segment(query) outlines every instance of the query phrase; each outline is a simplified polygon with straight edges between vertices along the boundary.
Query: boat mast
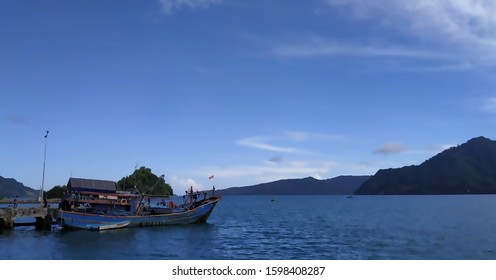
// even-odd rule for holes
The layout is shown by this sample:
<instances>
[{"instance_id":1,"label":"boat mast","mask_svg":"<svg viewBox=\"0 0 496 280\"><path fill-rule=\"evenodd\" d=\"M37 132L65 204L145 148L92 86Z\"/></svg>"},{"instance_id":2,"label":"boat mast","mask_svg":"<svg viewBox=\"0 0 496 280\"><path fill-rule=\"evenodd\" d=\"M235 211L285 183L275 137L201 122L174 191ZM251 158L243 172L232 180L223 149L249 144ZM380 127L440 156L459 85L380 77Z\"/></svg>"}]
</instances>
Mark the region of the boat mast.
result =
<instances>
[{"instance_id":1,"label":"boat mast","mask_svg":"<svg viewBox=\"0 0 496 280\"><path fill-rule=\"evenodd\" d=\"M209 178L209 180L212 180L212 196L215 196L215 179L214 175L211 175Z\"/></svg>"},{"instance_id":2,"label":"boat mast","mask_svg":"<svg viewBox=\"0 0 496 280\"><path fill-rule=\"evenodd\" d=\"M135 215L137 216L139 212L140 206L143 205L143 200L145 196L148 192L148 197L149 197L155 188L161 180L164 180L165 176L166 175L162 174L155 183L154 185L147 190L141 194L141 198L137 208L136 209Z\"/></svg>"},{"instance_id":3,"label":"boat mast","mask_svg":"<svg viewBox=\"0 0 496 280\"><path fill-rule=\"evenodd\" d=\"M43 168L42 183L39 196L39 202L41 203L43 199L44 186L45 172L46 159L47 143L47 139L49 131L47 131L45 137L44 135L45 141L44 157Z\"/></svg>"}]
</instances>

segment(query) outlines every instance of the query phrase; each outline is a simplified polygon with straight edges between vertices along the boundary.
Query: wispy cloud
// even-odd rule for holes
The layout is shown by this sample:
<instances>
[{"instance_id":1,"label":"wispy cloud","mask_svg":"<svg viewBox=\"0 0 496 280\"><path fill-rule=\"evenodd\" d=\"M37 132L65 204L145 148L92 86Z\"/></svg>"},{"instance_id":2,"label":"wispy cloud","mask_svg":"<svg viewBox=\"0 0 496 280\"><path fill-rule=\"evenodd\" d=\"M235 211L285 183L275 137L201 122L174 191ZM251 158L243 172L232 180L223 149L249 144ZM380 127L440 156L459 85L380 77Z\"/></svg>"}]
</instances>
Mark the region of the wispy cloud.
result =
<instances>
[{"instance_id":1,"label":"wispy cloud","mask_svg":"<svg viewBox=\"0 0 496 280\"><path fill-rule=\"evenodd\" d=\"M312 133L308 132L296 131L289 131L285 133L291 140L301 142L312 140L323 141L334 140L338 140L343 138L343 135L326 134Z\"/></svg>"},{"instance_id":2,"label":"wispy cloud","mask_svg":"<svg viewBox=\"0 0 496 280\"><path fill-rule=\"evenodd\" d=\"M301 153L302 151L298 149L291 147L275 146L277 145L269 144L269 143L272 139L271 137L255 136L251 137L250 137L242 139L236 142L240 145L258 149L270 151L274 152L289 153Z\"/></svg>"},{"instance_id":3,"label":"wispy cloud","mask_svg":"<svg viewBox=\"0 0 496 280\"><path fill-rule=\"evenodd\" d=\"M270 157L272 158L268 159L269 162L274 163L281 163L283 161L283 157L279 156L273 156L275 157Z\"/></svg>"},{"instance_id":4,"label":"wispy cloud","mask_svg":"<svg viewBox=\"0 0 496 280\"><path fill-rule=\"evenodd\" d=\"M455 146L456 145L448 144L443 144L439 145L430 145L426 147L422 148L414 149L407 149L403 152L406 154L414 155L433 156L451 147Z\"/></svg>"},{"instance_id":5,"label":"wispy cloud","mask_svg":"<svg viewBox=\"0 0 496 280\"><path fill-rule=\"evenodd\" d=\"M159 0L162 12L167 15L170 15L180 10L185 8L194 10L199 9L203 9L207 8L211 6L220 4L223 0Z\"/></svg>"},{"instance_id":6,"label":"wispy cloud","mask_svg":"<svg viewBox=\"0 0 496 280\"><path fill-rule=\"evenodd\" d=\"M374 154L379 154L386 155L395 154L403 152L407 150L407 148L403 143L399 142L392 142L386 144L381 147L380 147L374 151Z\"/></svg>"},{"instance_id":7,"label":"wispy cloud","mask_svg":"<svg viewBox=\"0 0 496 280\"><path fill-rule=\"evenodd\" d=\"M493 114L496 114L496 97L489 97L491 98L486 98L482 103L481 109L486 112Z\"/></svg>"},{"instance_id":8,"label":"wispy cloud","mask_svg":"<svg viewBox=\"0 0 496 280\"><path fill-rule=\"evenodd\" d=\"M356 56L379 57L395 57L412 58L435 59L450 59L450 57L444 53L440 52L436 52L428 50L416 49L409 47L394 45L373 45L364 43L350 42L345 42L333 40L328 40L321 38L314 38L302 43L295 43L279 45L274 48L274 52L277 56L290 57L302 57L325 56Z\"/></svg>"},{"instance_id":9,"label":"wispy cloud","mask_svg":"<svg viewBox=\"0 0 496 280\"><path fill-rule=\"evenodd\" d=\"M251 165L233 166L225 168L217 168L215 172L219 177L232 178L245 178L249 182L265 182L282 179L293 178L299 178L311 176L315 178L321 178L326 177L340 164L333 161L327 160L322 160L322 156L316 156L316 153L306 148L310 147L315 148L315 142L335 141L344 137L339 135L290 130L277 134L266 136L253 136L244 138L236 142L239 145L269 152L277 155L271 155L267 160L262 160L260 164Z\"/></svg>"},{"instance_id":10,"label":"wispy cloud","mask_svg":"<svg viewBox=\"0 0 496 280\"><path fill-rule=\"evenodd\" d=\"M29 125L29 121L25 118L21 116L11 115L10 116L6 116L5 119L8 123L15 125Z\"/></svg>"},{"instance_id":11,"label":"wispy cloud","mask_svg":"<svg viewBox=\"0 0 496 280\"><path fill-rule=\"evenodd\" d=\"M454 146L450 144L435 144L422 148L410 148L401 142L389 142L378 148L373 152L374 154L389 155L403 153L401 154L420 155L433 155L439 153L448 148Z\"/></svg>"},{"instance_id":12,"label":"wispy cloud","mask_svg":"<svg viewBox=\"0 0 496 280\"><path fill-rule=\"evenodd\" d=\"M327 4L334 9L342 9L357 20L369 21L377 27L389 30L400 31L411 39L423 42L438 48L442 46L450 50L462 61L488 65L496 63L496 32L496 1L490 0L410 0L400 1L392 0L374 1L352 0L325 0Z\"/></svg>"},{"instance_id":13,"label":"wispy cloud","mask_svg":"<svg viewBox=\"0 0 496 280\"><path fill-rule=\"evenodd\" d=\"M432 73L439 72L455 72L471 70L475 69L482 65L478 64L477 64L465 62L456 62L452 63L435 65L429 65L409 67L402 67L401 69L397 69L403 72L434 72Z\"/></svg>"},{"instance_id":14,"label":"wispy cloud","mask_svg":"<svg viewBox=\"0 0 496 280\"><path fill-rule=\"evenodd\" d=\"M207 73L208 73L208 71L205 67L199 66L193 66L192 68L194 72L202 74Z\"/></svg>"},{"instance_id":15,"label":"wispy cloud","mask_svg":"<svg viewBox=\"0 0 496 280\"><path fill-rule=\"evenodd\" d=\"M282 143L290 142L295 145L299 143L311 141L328 141L341 139L343 136L339 135L327 134L314 133L299 131L287 131L281 135L273 136L255 136L247 137L237 141L237 144L243 146L274 152L280 153L303 154L309 152L305 150L300 148L273 144L273 142L284 142Z\"/></svg>"},{"instance_id":16,"label":"wispy cloud","mask_svg":"<svg viewBox=\"0 0 496 280\"><path fill-rule=\"evenodd\" d=\"M287 161L276 165L265 162L259 165L245 166L234 166L223 168L217 168L215 171L216 176L220 178L238 178L249 177L251 181L267 182L268 180L272 180L292 178L298 178L312 176L319 179L332 170L338 164L331 161Z\"/></svg>"}]
</instances>

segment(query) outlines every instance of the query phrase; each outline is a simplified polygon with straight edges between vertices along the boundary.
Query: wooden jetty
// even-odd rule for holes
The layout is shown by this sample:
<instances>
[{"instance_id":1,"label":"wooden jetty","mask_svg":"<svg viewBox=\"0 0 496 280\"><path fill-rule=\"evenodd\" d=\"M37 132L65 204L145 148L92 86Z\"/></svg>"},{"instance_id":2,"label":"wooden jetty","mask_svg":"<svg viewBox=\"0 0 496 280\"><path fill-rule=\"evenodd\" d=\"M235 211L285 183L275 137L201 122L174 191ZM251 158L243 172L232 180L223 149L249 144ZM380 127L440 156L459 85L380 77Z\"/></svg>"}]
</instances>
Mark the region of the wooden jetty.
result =
<instances>
[{"instance_id":1,"label":"wooden jetty","mask_svg":"<svg viewBox=\"0 0 496 280\"><path fill-rule=\"evenodd\" d=\"M36 222L32 223L37 229L42 230L50 230L53 222L54 217L58 217L58 209L50 208L37 207L25 208L17 208L9 207L7 208L0 208L0 230L5 229L13 229L15 225L15 219L23 217L28 217L35 218Z\"/></svg>"}]
</instances>

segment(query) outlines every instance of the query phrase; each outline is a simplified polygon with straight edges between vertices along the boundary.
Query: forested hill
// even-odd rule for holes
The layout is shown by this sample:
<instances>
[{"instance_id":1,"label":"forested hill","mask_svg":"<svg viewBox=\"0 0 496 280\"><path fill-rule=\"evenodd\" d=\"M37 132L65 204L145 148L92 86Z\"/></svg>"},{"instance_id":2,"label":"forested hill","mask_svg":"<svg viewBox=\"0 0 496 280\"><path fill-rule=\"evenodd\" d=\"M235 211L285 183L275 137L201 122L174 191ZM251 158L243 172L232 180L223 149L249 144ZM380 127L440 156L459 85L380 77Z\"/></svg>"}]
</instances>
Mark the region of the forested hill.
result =
<instances>
[{"instance_id":1,"label":"forested hill","mask_svg":"<svg viewBox=\"0 0 496 280\"><path fill-rule=\"evenodd\" d=\"M38 196L38 191L35 190L31 188L25 186L21 183L11 178L5 178L1 176L0 177L0 197L10 198L16 196L28 198L26 197L33 197L33 198Z\"/></svg>"},{"instance_id":2,"label":"forested hill","mask_svg":"<svg viewBox=\"0 0 496 280\"><path fill-rule=\"evenodd\" d=\"M371 177L369 176L340 176L331 179L321 180L310 177L299 179L287 179L250 186L240 187L234 187L218 191L224 195L351 195L365 181Z\"/></svg>"},{"instance_id":3,"label":"forested hill","mask_svg":"<svg viewBox=\"0 0 496 280\"><path fill-rule=\"evenodd\" d=\"M476 137L459 146L450 148L440 153L421 164L417 166L410 166L401 168L380 170L357 190L354 194L385 194L389 195L406 194L496 194L496 142L484 137Z\"/></svg>"}]
</instances>

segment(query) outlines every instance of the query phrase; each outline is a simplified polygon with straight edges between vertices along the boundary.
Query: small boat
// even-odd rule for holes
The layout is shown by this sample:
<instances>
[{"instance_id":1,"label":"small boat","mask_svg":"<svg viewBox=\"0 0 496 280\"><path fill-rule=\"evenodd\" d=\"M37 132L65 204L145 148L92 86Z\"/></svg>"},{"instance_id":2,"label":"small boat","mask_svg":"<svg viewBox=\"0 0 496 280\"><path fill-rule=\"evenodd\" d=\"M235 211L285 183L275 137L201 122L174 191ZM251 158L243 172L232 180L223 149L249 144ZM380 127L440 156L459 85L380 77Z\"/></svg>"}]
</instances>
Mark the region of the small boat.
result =
<instances>
[{"instance_id":1,"label":"small boat","mask_svg":"<svg viewBox=\"0 0 496 280\"><path fill-rule=\"evenodd\" d=\"M70 178L67 186L69 195L63 198L59 206L57 221L59 225L66 229L106 230L133 227L177 225L200 223L206 222L221 197L215 194L215 187L210 191L193 191L192 187L186 192L181 203L176 203L169 197L167 203L163 200L155 206L151 202L159 197L143 194L124 192L117 192L115 182L90 179Z\"/></svg>"},{"instance_id":2,"label":"small boat","mask_svg":"<svg viewBox=\"0 0 496 280\"><path fill-rule=\"evenodd\" d=\"M130 223L130 221L124 221L124 222L112 224L91 224L87 225L87 229L95 231L109 230L112 229L118 229L127 227Z\"/></svg>"}]
</instances>

